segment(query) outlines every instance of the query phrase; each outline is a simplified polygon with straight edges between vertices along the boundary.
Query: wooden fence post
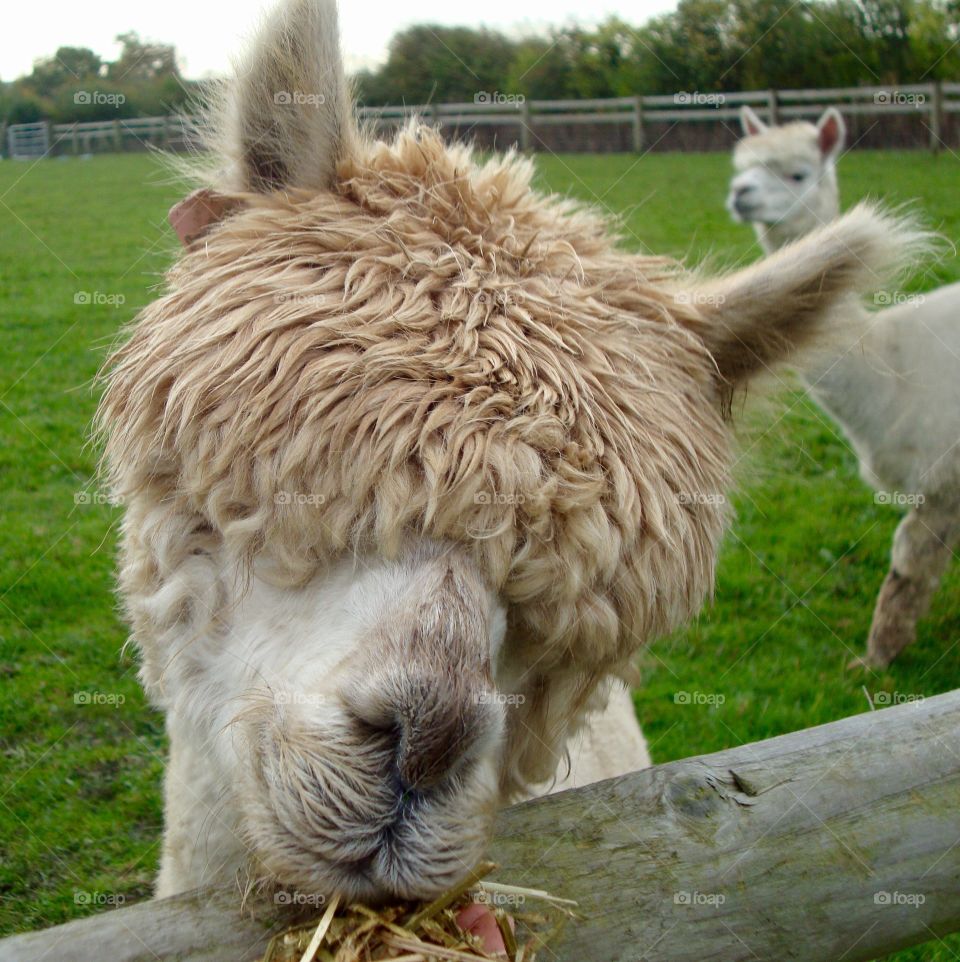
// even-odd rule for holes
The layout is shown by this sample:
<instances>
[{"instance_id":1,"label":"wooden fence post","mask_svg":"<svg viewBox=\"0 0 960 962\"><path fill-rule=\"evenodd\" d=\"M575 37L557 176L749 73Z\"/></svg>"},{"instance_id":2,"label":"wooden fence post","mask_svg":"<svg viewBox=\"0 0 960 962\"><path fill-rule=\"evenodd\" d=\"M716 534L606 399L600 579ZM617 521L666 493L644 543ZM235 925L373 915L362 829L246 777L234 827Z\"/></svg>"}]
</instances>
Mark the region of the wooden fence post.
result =
<instances>
[{"instance_id":1,"label":"wooden fence post","mask_svg":"<svg viewBox=\"0 0 960 962\"><path fill-rule=\"evenodd\" d=\"M533 148L532 113L529 100L524 98L521 107L521 149L525 152L530 152Z\"/></svg>"},{"instance_id":2,"label":"wooden fence post","mask_svg":"<svg viewBox=\"0 0 960 962\"><path fill-rule=\"evenodd\" d=\"M930 149L935 154L939 153L943 145L943 92L941 80L934 80L930 86Z\"/></svg>"},{"instance_id":3,"label":"wooden fence post","mask_svg":"<svg viewBox=\"0 0 960 962\"><path fill-rule=\"evenodd\" d=\"M768 90L768 103L769 121L771 125L778 125L780 122L779 107L779 101L778 92L774 89Z\"/></svg>"},{"instance_id":4,"label":"wooden fence post","mask_svg":"<svg viewBox=\"0 0 960 962\"><path fill-rule=\"evenodd\" d=\"M113 138L114 148L116 152L122 152L123 147L121 126L119 120L113 120Z\"/></svg>"},{"instance_id":5,"label":"wooden fence post","mask_svg":"<svg viewBox=\"0 0 960 962\"><path fill-rule=\"evenodd\" d=\"M633 114L633 148L635 153L642 153L644 142L643 113L643 98L640 94L634 97Z\"/></svg>"}]
</instances>

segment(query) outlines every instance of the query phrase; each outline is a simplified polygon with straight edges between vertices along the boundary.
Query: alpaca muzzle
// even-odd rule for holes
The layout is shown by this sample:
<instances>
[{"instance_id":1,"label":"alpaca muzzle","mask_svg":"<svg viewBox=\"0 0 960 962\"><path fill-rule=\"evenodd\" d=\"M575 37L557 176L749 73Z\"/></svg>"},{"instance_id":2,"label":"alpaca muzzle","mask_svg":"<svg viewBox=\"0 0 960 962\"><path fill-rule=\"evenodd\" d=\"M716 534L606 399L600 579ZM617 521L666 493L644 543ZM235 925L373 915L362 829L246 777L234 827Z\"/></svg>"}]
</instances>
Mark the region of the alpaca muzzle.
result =
<instances>
[{"instance_id":1,"label":"alpaca muzzle","mask_svg":"<svg viewBox=\"0 0 960 962\"><path fill-rule=\"evenodd\" d=\"M741 175L732 181L726 203L727 209L736 221L747 222L762 220L762 212L763 204L755 184L749 181L749 175Z\"/></svg>"},{"instance_id":2,"label":"alpaca muzzle","mask_svg":"<svg viewBox=\"0 0 960 962\"><path fill-rule=\"evenodd\" d=\"M409 717L407 733L362 722L352 710L319 725L300 712L285 710L260 716L249 731L255 782L246 796L246 830L255 860L266 874L301 890L364 899L432 896L453 884L483 852L497 799L496 758L477 754L477 736L453 742L433 736L444 726L424 689L423 713ZM477 721L460 712L446 716L451 738Z\"/></svg>"}]
</instances>

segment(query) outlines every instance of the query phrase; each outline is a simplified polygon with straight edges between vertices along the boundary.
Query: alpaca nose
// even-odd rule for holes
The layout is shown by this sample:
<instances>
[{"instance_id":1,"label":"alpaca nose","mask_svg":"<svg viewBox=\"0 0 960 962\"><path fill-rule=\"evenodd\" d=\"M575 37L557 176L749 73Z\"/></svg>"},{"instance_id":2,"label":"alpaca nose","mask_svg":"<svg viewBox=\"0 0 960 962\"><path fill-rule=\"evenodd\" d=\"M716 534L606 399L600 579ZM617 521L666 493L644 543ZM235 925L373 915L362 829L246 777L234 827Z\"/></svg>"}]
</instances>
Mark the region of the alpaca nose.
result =
<instances>
[{"instance_id":1,"label":"alpaca nose","mask_svg":"<svg viewBox=\"0 0 960 962\"><path fill-rule=\"evenodd\" d=\"M476 747L489 726L487 705L483 704L482 693L468 690L456 691L449 690L430 679L414 681L397 709L399 728L396 759L399 777L405 787L421 790L438 785L456 771L461 770L476 756Z\"/></svg>"},{"instance_id":2,"label":"alpaca nose","mask_svg":"<svg viewBox=\"0 0 960 962\"><path fill-rule=\"evenodd\" d=\"M732 183L731 188L731 194L728 204L733 211L741 217L747 219L757 208L754 185L747 183Z\"/></svg>"},{"instance_id":3,"label":"alpaca nose","mask_svg":"<svg viewBox=\"0 0 960 962\"><path fill-rule=\"evenodd\" d=\"M502 725L501 712L491 685L480 676L463 678L442 672L435 675L401 672L386 683L380 678L376 688L362 684L353 688L347 695L346 701L352 713L364 725L392 739L396 774L402 791L428 789L439 785L456 773L464 771L499 734Z\"/></svg>"}]
</instances>

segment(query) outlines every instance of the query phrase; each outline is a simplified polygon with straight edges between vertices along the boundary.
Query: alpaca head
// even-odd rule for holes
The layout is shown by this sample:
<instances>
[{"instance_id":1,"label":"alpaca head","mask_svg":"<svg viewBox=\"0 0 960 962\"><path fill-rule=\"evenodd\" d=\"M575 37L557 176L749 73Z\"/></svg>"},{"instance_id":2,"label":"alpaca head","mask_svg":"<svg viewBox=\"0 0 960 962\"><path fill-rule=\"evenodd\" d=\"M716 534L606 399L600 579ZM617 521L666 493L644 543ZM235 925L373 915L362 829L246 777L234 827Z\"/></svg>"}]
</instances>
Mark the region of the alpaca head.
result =
<instances>
[{"instance_id":1,"label":"alpaca head","mask_svg":"<svg viewBox=\"0 0 960 962\"><path fill-rule=\"evenodd\" d=\"M565 744L611 676L626 673L637 647L692 617L711 590L732 457L726 420L732 391L815 337L831 310L901 255L910 238L901 225L864 207L791 249L740 272L715 279L618 249L607 221L587 209L533 190L531 162L511 155L479 164L468 150L415 123L384 144L357 132L338 54L333 0L291 0L269 23L216 110L210 186L176 207L172 219L189 247L111 361L100 415L114 488L125 505L120 586L149 693L167 712L174 757L167 792L171 858L187 858L215 817L234 825L255 865L288 884L362 897L432 895L468 869L483 847L495 805L553 774ZM182 811L205 784L214 800L197 818Z\"/></svg>"},{"instance_id":2,"label":"alpaca head","mask_svg":"<svg viewBox=\"0 0 960 962\"><path fill-rule=\"evenodd\" d=\"M734 152L735 174L730 185L726 207L737 221L753 222L764 248L769 251L830 221L838 215L838 193L836 173L836 160L844 145L845 125L837 109L828 108L816 124L797 122L771 127L763 123L751 108L744 106L741 111L741 123L745 137L737 145Z\"/></svg>"}]
</instances>

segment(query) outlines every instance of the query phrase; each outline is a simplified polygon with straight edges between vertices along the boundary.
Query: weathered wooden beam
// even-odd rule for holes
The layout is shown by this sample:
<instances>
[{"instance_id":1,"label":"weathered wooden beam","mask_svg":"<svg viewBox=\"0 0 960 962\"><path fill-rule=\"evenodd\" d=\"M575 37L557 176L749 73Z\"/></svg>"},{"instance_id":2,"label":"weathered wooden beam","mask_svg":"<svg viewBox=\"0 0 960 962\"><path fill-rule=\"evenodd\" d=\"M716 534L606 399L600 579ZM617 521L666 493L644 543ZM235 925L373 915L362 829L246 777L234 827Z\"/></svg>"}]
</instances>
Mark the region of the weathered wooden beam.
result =
<instances>
[{"instance_id":1,"label":"weathered wooden beam","mask_svg":"<svg viewBox=\"0 0 960 962\"><path fill-rule=\"evenodd\" d=\"M669 764L514 807L502 814L492 854L501 866L496 878L578 900L585 920L570 925L548 956L561 962L783 962L859 962L960 929L960 691L721 752ZM253 900L241 913L237 891L219 891L141 904L0 942L0 962L157 962L161 960L240 962L257 958L272 931L289 922L275 905Z\"/></svg>"}]
</instances>

